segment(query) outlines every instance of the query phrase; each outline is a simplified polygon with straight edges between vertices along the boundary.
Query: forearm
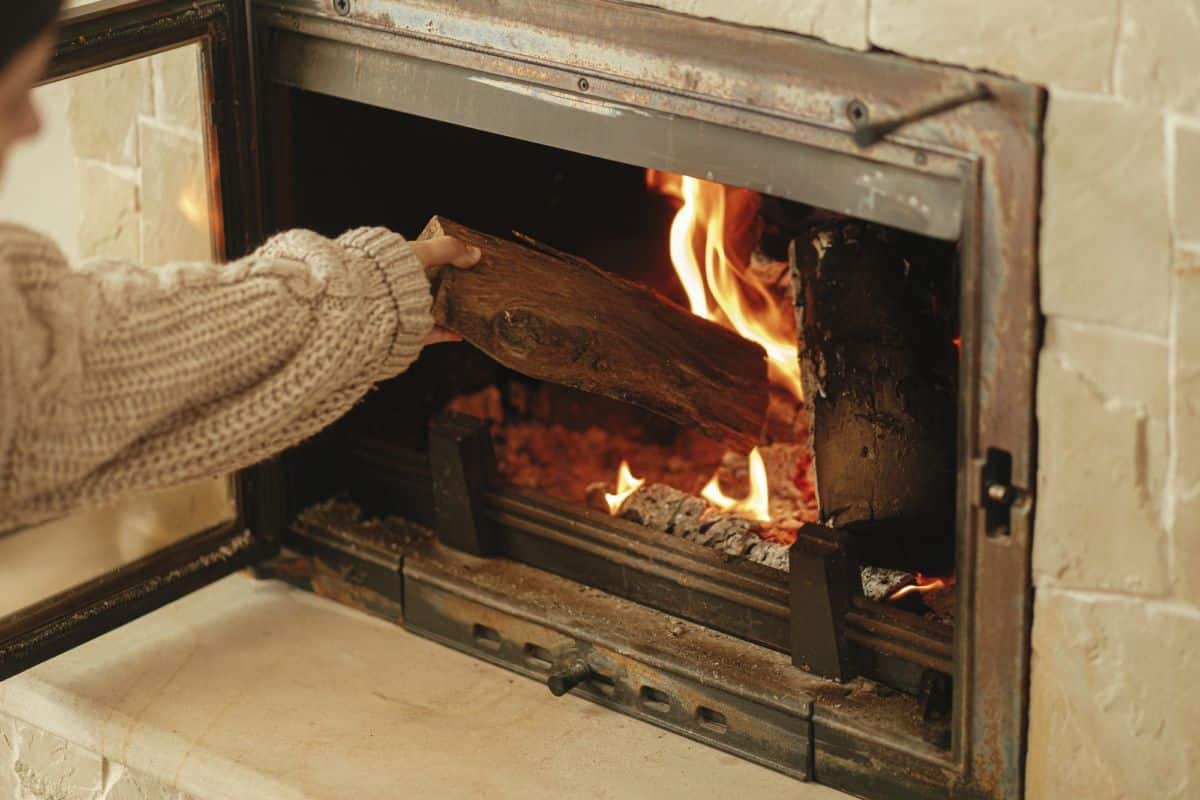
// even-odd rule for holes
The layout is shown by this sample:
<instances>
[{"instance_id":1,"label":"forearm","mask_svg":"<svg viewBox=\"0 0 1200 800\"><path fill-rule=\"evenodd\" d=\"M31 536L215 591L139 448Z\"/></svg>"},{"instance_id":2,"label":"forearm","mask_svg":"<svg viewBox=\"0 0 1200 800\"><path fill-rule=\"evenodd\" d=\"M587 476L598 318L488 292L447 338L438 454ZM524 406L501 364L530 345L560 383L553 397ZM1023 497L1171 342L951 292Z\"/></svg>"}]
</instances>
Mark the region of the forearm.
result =
<instances>
[{"instance_id":1,"label":"forearm","mask_svg":"<svg viewBox=\"0 0 1200 800\"><path fill-rule=\"evenodd\" d=\"M416 357L432 326L428 285L412 250L396 235L375 229L355 231L334 242L302 230L276 237L253 256L227 265L188 264L148 270L121 264L97 264L76 273L37 263L17 265L16 302L23 313L3 322L5 339L16 345L42 338L40 366L17 368L8 377L6 415L13 419L3 499L7 514L27 518L50 515L120 495L241 468L304 439L349 409L375 382L404 370Z\"/></svg>"}]
</instances>

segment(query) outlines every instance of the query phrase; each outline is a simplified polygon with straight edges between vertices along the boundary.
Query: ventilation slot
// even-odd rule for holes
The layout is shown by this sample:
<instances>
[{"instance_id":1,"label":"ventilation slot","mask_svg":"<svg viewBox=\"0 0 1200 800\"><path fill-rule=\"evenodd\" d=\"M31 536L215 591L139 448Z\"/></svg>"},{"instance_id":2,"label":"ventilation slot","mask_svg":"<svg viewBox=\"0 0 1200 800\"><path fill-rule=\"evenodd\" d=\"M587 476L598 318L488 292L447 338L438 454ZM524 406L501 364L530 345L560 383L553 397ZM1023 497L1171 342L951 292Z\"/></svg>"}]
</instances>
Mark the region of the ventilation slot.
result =
<instances>
[{"instance_id":1,"label":"ventilation slot","mask_svg":"<svg viewBox=\"0 0 1200 800\"><path fill-rule=\"evenodd\" d=\"M481 624L474 624L472 631L472 636L474 641L477 646L483 649L494 652L500 649L502 642L500 634L494 629Z\"/></svg>"},{"instance_id":2,"label":"ventilation slot","mask_svg":"<svg viewBox=\"0 0 1200 800\"><path fill-rule=\"evenodd\" d=\"M724 734L728 732L728 723L725 715L709 708L701 706L696 710L696 718L699 725L706 730L713 733Z\"/></svg>"},{"instance_id":3,"label":"ventilation slot","mask_svg":"<svg viewBox=\"0 0 1200 800\"><path fill-rule=\"evenodd\" d=\"M668 714L671 710L671 705L670 696L663 691L647 686L643 686L640 691L640 704L645 710L660 714Z\"/></svg>"},{"instance_id":4,"label":"ventilation slot","mask_svg":"<svg viewBox=\"0 0 1200 800\"><path fill-rule=\"evenodd\" d=\"M526 664L530 667L542 671L549 671L553 666L553 658L551 653L546 649L533 643L526 643L523 648Z\"/></svg>"}]
</instances>

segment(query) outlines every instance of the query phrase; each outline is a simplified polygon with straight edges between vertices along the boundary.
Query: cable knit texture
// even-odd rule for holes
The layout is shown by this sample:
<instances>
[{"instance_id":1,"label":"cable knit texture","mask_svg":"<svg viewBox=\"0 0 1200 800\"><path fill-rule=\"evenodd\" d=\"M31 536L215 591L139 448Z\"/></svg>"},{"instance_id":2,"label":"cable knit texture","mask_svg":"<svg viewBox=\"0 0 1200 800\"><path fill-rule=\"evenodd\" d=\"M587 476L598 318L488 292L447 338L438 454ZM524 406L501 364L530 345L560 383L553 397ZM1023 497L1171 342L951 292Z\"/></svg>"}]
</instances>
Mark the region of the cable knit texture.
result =
<instances>
[{"instance_id":1,"label":"cable knit texture","mask_svg":"<svg viewBox=\"0 0 1200 800\"><path fill-rule=\"evenodd\" d=\"M405 239L383 228L358 228L333 241L305 229L278 234L250 257L228 264L185 263L151 269L104 260L73 271L53 242L24 228L0 224L0 530L34 522L128 494L238 470L299 442L345 413L376 382L403 372L416 358L433 325L429 285L420 264Z\"/></svg>"}]
</instances>

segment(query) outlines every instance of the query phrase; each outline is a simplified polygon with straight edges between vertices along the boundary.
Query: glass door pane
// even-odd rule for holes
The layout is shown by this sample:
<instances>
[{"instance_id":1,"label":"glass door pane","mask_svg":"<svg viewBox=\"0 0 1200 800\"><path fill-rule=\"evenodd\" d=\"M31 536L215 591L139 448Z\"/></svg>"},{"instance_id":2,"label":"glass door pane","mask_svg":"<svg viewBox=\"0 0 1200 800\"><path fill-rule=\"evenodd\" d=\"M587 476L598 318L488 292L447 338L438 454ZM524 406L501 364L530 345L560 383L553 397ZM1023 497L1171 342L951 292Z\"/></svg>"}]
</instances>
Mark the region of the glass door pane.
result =
<instances>
[{"instance_id":1,"label":"glass door pane","mask_svg":"<svg viewBox=\"0 0 1200 800\"><path fill-rule=\"evenodd\" d=\"M114 259L153 267L172 262L218 259L209 175L203 48L194 43L41 86L35 93L44 126L39 138L13 152L0 179L0 220L26 225L54 239L74 267L96 259ZM234 517L235 511L229 477L218 477L152 494L130 497L105 508L85 510L38 526L0 534L0 618Z\"/></svg>"}]
</instances>

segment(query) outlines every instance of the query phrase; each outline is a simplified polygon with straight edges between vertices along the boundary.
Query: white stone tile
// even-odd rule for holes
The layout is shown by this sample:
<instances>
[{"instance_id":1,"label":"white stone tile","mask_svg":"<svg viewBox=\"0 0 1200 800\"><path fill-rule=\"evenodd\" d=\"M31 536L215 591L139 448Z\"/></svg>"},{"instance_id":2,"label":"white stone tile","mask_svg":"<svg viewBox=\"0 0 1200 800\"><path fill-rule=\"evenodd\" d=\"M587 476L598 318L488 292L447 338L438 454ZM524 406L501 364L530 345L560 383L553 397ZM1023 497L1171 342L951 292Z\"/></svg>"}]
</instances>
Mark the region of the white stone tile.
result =
<instances>
[{"instance_id":1,"label":"white stone tile","mask_svg":"<svg viewBox=\"0 0 1200 800\"><path fill-rule=\"evenodd\" d=\"M1122 4L1121 24L1116 63L1116 90L1119 95L1150 107L1160 107L1196 114L1200 112L1200 5L1194 0L1136 0Z\"/></svg>"},{"instance_id":2,"label":"white stone tile","mask_svg":"<svg viewBox=\"0 0 1200 800\"><path fill-rule=\"evenodd\" d=\"M126 166L137 166L137 125L139 115L152 113L153 102L148 59L141 59L71 78L67 84L69 93L68 117L76 156Z\"/></svg>"},{"instance_id":3,"label":"white stone tile","mask_svg":"<svg viewBox=\"0 0 1200 800\"><path fill-rule=\"evenodd\" d=\"M200 139L182 135L143 118L139 126L139 145L142 169L142 184L141 245L144 264L152 266L181 261L209 260L213 257L209 221L207 165L205 149Z\"/></svg>"},{"instance_id":4,"label":"white stone tile","mask_svg":"<svg viewBox=\"0 0 1200 800\"><path fill-rule=\"evenodd\" d=\"M188 796L182 794L158 780L134 772L122 766L108 762L109 779L104 793L97 800L194 800Z\"/></svg>"},{"instance_id":5,"label":"white stone tile","mask_svg":"<svg viewBox=\"0 0 1200 800\"><path fill-rule=\"evenodd\" d=\"M0 713L0 798L15 798L18 792L17 779L15 765L17 753L15 728L12 719Z\"/></svg>"},{"instance_id":6,"label":"white stone tile","mask_svg":"<svg viewBox=\"0 0 1200 800\"><path fill-rule=\"evenodd\" d=\"M1168 412L1168 383L1169 343L1167 339L1127 333L1117 329L1052 318L1046 321L1044 347L1069 368L1081 374L1108 400L1143 409L1152 419L1166 421Z\"/></svg>"},{"instance_id":7,"label":"white stone tile","mask_svg":"<svg viewBox=\"0 0 1200 800\"><path fill-rule=\"evenodd\" d=\"M1116 41L1119 0L1009 0L1005 2L964 2L960 0L871 0L869 38L873 45L916 57L975 68L985 68L1044 85L1086 91L1109 91Z\"/></svg>"},{"instance_id":8,"label":"white stone tile","mask_svg":"<svg viewBox=\"0 0 1200 800\"><path fill-rule=\"evenodd\" d=\"M775 29L817 37L841 46L862 50L867 48L867 0L810 0L804 3L791 0L756 0L752 2L729 2L725 0L644 0L639 4L656 6L667 10L699 17L707 17L744 25Z\"/></svg>"},{"instance_id":9,"label":"white stone tile","mask_svg":"<svg viewBox=\"0 0 1200 800\"><path fill-rule=\"evenodd\" d=\"M1200 121L1193 124L1176 118L1172 120L1170 135L1174 138L1172 143L1171 188L1171 212L1174 234L1178 241L1200 246ZM1200 52L1200 41L1196 48Z\"/></svg>"},{"instance_id":10,"label":"white stone tile","mask_svg":"<svg viewBox=\"0 0 1200 800\"><path fill-rule=\"evenodd\" d=\"M1195 679L1200 672L1200 614L1159 604L1146 605L1134 598L1073 595L1050 589L1039 592L1034 615L1029 740L1025 796L1031 800L1063 800L1067 798L1153 798L1157 800L1186 800L1200 796L1200 737L1200 683Z\"/></svg>"},{"instance_id":11,"label":"white stone tile","mask_svg":"<svg viewBox=\"0 0 1200 800\"><path fill-rule=\"evenodd\" d=\"M53 731L202 800L394 798L510 798L560 800L565 797L786 797L801 800L844 800L844 794L793 779L570 696L553 700L542 685L281 584L232 576L0 685L0 710L33 719Z\"/></svg>"},{"instance_id":12,"label":"white stone tile","mask_svg":"<svg viewBox=\"0 0 1200 800\"><path fill-rule=\"evenodd\" d=\"M1033 559L1035 582L1039 587L1052 586L1111 590L1152 595L1164 594L1168 588L1166 536L1156 489L1160 489L1165 468L1167 427L1150 419L1143 409L1104 395L1098 385L1065 363L1053 350L1045 350L1040 361L1037 395L1039 434L1038 504Z\"/></svg>"},{"instance_id":13,"label":"white stone tile","mask_svg":"<svg viewBox=\"0 0 1200 800\"><path fill-rule=\"evenodd\" d=\"M1046 122L1040 256L1042 301L1044 312L1163 336L1167 336L1170 275L1170 240L1167 212L1162 115L1113 100L1057 91L1051 97Z\"/></svg>"},{"instance_id":14,"label":"white stone tile","mask_svg":"<svg viewBox=\"0 0 1200 800\"><path fill-rule=\"evenodd\" d=\"M140 220L138 183L96 162L82 161L77 165L81 205L78 232L79 249L82 258L118 258L140 263Z\"/></svg>"},{"instance_id":15,"label":"white stone tile","mask_svg":"<svg viewBox=\"0 0 1200 800\"><path fill-rule=\"evenodd\" d=\"M103 787L103 759L84 748L73 744L24 722L17 721L15 725L17 740L17 756L14 769L18 786L18 797L34 800L94 800Z\"/></svg>"}]
</instances>

